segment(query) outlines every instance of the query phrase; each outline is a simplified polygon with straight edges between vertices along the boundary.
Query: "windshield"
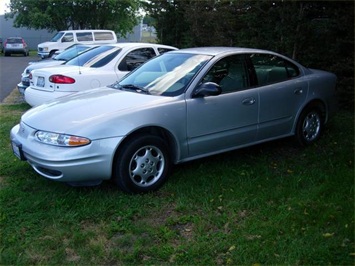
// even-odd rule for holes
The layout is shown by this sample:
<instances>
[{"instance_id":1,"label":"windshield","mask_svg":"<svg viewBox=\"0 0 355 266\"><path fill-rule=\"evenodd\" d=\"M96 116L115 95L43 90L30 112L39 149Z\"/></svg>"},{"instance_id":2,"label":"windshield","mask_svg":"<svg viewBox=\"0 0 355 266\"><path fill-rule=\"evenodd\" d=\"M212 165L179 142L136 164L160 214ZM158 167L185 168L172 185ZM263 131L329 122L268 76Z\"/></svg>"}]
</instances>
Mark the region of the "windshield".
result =
<instances>
[{"instance_id":1,"label":"windshield","mask_svg":"<svg viewBox=\"0 0 355 266\"><path fill-rule=\"evenodd\" d=\"M78 66L97 67L98 64L94 65L93 66L93 62L97 62L99 58L100 58L108 53L112 52L117 50L117 48L113 46L104 45L106 46L101 46L95 47L88 51L77 56L65 63L67 65ZM102 61L99 60L101 63Z\"/></svg>"},{"instance_id":2,"label":"windshield","mask_svg":"<svg viewBox=\"0 0 355 266\"><path fill-rule=\"evenodd\" d=\"M184 92L187 86L195 75L207 61L213 57L206 55L175 53L166 53L147 62L118 83L113 86L116 88L123 89L135 87L135 88L139 88L143 91L153 95L172 96L176 96Z\"/></svg>"},{"instance_id":3,"label":"windshield","mask_svg":"<svg viewBox=\"0 0 355 266\"><path fill-rule=\"evenodd\" d=\"M53 37L52 38L50 41L51 42L57 42L64 34L64 32L59 32Z\"/></svg>"},{"instance_id":4,"label":"windshield","mask_svg":"<svg viewBox=\"0 0 355 266\"><path fill-rule=\"evenodd\" d=\"M54 57L52 58L55 60L63 61L67 61L71 59L85 51L90 49L93 46L81 45L75 45L65 50Z\"/></svg>"}]
</instances>

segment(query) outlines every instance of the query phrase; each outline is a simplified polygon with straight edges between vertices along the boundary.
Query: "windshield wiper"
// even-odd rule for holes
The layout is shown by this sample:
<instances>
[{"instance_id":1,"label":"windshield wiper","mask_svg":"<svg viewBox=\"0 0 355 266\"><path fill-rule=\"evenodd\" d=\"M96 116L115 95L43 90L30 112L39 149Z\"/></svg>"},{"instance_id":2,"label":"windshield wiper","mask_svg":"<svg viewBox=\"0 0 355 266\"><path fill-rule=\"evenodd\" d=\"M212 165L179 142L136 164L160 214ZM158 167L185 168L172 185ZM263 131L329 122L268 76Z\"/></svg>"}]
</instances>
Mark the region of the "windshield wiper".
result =
<instances>
[{"instance_id":1,"label":"windshield wiper","mask_svg":"<svg viewBox=\"0 0 355 266\"><path fill-rule=\"evenodd\" d=\"M147 90L146 88L131 84L126 84L128 85L120 85L120 89L121 88L125 90L129 90L134 91L140 93L144 93L149 94L148 88Z\"/></svg>"}]
</instances>

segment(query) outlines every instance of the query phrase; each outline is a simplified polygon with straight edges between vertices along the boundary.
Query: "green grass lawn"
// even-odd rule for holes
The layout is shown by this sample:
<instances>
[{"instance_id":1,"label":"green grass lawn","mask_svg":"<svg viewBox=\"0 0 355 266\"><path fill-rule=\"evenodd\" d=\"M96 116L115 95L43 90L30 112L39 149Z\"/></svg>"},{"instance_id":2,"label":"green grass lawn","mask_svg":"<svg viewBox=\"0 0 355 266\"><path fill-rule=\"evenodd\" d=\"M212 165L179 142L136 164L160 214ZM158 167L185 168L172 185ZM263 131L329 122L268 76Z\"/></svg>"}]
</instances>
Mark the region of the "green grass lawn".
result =
<instances>
[{"instance_id":1,"label":"green grass lawn","mask_svg":"<svg viewBox=\"0 0 355 266\"><path fill-rule=\"evenodd\" d=\"M9 131L19 120L22 113L29 107L25 104L1 104L0 109L0 227L1 233L0 264L29 265L37 264L103 265L149 264L160 265L256 265L260 264L323 265L327 264L354 265L354 116L352 112L340 111L328 124L322 138L317 144L307 148L300 148L289 138L215 156L176 166L173 173L165 186L157 192L143 195L129 195L122 193L108 181L97 187L73 188L61 183L47 180L35 173L27 163L19 161L12 153L9 141Z\"/></svg>"}]
</instances>

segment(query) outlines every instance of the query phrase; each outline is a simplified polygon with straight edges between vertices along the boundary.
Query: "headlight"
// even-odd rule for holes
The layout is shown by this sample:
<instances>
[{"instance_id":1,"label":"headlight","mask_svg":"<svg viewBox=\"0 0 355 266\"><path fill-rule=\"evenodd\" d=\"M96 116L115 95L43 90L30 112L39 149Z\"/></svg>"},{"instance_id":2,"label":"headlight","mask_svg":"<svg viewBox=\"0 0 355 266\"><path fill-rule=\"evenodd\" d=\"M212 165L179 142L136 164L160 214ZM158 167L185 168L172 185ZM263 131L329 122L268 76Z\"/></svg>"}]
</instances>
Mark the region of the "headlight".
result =
<instances>
[{"instance_id":1,"label":"headlight","mask_svg":"<svg viewBox=\"0 0 355 266\"><path fill-rule=\"evenodd\" d=\"M54 132L37 131L35 135L37 138L37 140L43 143L53 145L59 146L72 147L82 146L92 143L89 139L82 137L63 134L53 133Z\"/></svg>"},{"instance_id":2,"label":"headlight","mask_svg":"<svg viewBox=\"0 0 355 266\"><path fill-rule=\"evenodd\" d=\"M47 52L48 51L48 47L43 47L43 51Z\"/></svg>"}]
</instances>

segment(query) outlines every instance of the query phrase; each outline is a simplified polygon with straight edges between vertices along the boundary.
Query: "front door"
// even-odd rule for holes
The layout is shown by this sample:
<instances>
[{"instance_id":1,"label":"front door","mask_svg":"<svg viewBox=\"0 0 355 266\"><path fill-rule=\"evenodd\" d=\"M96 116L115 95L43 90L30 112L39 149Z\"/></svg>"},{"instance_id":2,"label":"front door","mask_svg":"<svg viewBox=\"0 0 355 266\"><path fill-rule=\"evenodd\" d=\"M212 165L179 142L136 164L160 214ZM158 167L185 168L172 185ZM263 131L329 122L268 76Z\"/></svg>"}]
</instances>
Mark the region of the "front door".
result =
<instances>
[{"instance_id":1,"label":"front door","mask_svg":"<svg viewBox=\"0 0 355 266\"><path fill-rule=\"evenodd\" d=\"M197 157L202 154L206 155L229 150L255 141L256 137L258 117L258 89L249 89L249 80L244 61L241 56L232 55L224 58L217 62L210 70L201 82L213 82L221 86L222 90L222 94L215 96L209 96L201 98L193 98L187 100L187 133L190 157Z\"/></svg>"}]
</instances>

